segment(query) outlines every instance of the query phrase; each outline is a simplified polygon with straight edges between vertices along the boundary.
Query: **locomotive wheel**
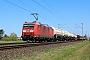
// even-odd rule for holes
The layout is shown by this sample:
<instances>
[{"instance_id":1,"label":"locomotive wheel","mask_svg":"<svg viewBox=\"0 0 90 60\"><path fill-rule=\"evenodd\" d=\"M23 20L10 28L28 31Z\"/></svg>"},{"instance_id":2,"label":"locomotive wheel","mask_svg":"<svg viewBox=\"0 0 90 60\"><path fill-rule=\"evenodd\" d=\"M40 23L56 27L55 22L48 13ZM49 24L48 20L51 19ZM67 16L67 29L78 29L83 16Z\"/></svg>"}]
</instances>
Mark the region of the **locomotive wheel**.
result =
<instances>
[{"instance_id":1,"label":"locomotive wheel","mask_svg":"<svg viewBox=\"0 0 90 60\"><path fill-rule=\"evenodd\" d=\"M37 40L34 41L37 42Z\"/></svg>"},{"instance_id":2,"label":"locomotive wheel","mask_svg":"<svg viewBox=\"0 0 90 60\"><path fill-rule=\"evenodd\" d=\"M56 42L55 38L53 41L54 42Z\"/></svg>"},{"instance_id":3,"label":"locomotive wheel","mask_svg":"<svg viewBox=\"0 0 90 60\"><path fill-rule=\"evenodd\" d=\"M45 40L44 41L45 43Z\"/></svg>"},{"instance_id":4,"label":"locomotive wheel","mask_svg":"<svg viewBox=\"0 0 90 60\"><path fill-rule=\"evenodd\" d=\"M27 40L28 44L30 41L31 40Z\"/></svg>"},{"instance_id":5,"label":"locomotive wheel","mask_svg":"<svg viewBox=\"0 0 90 60\"><path fill-rule=\"evenodd\" d=\"M34 42L34 40L31 41Z\"/></svg>"}]
</instances>

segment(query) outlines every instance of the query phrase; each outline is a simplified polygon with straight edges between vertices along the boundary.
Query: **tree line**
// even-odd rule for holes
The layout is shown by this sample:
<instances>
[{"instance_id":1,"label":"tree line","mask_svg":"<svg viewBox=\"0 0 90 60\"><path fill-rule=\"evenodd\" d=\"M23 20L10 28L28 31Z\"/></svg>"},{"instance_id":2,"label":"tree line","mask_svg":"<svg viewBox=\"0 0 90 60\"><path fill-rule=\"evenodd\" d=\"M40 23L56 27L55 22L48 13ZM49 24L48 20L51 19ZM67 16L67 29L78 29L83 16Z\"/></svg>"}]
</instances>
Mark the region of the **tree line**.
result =
<instances>
[{"instance_id":1,"label":"tree line","mask_svg":"<svg viewBox=\"0 0 90 60\"><path fill-rule=\"evenodd\" d=\"M2 29L0 29L0 40L5 41L14 41L18 40L17 36L18 35L13 32L9 35L11 36L9 36L3 32L6 32Z\"/></svg>"}]
</instances>

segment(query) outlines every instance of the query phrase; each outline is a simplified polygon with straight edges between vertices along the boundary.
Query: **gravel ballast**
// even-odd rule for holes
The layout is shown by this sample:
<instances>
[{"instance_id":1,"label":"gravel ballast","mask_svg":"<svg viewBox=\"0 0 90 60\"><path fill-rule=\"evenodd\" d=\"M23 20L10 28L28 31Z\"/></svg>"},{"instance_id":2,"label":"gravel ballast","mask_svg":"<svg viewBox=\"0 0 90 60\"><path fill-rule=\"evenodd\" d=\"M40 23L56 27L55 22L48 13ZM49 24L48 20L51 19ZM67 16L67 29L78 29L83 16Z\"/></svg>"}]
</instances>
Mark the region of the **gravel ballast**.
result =
<instances>
[{"instance_id":1,"label":"gravel ballast","mask_svg":"<svg viewBox=\"0 0 90 60\"><path fill-rule=\"evenodd\" d=\"M18 48L6 50L0 50L0 60L10 60L18 58L25 56L29 56L32 55L33 52L37 52L47 49L49 49L61 46L66 46L72 44L78 43L82 41L74 41L76 42L71 42L63 43L53 44L47 45L43 45L30 47Z\"/></svg>"}]
</instances>

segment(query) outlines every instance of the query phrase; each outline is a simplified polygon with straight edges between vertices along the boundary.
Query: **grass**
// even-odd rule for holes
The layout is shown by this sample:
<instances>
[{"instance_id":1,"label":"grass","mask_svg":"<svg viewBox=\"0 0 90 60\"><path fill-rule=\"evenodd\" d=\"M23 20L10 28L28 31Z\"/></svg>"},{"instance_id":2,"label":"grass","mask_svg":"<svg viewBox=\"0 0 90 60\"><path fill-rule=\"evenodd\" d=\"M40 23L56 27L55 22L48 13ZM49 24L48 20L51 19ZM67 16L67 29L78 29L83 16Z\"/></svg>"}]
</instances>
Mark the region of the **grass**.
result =
<instances>
[{"instance_id":1,"label":"grass","mask_svg":"<svg viewBox=\"0 0 90 60\"><path fill-rule=\"evenodd\" d=\"M90 60L90 41L85 41L83 42L71 45L59 47L53 48L48 50L44 50L40 52L37 52L33 53L33 55L29 57L23 57L19 59L15 59L18 60Z\"/></svg>"},{"instance_id":2,"label":"grass","mask_svg":"<svg viewBox=\"0 0 90 60\"><path fill-rule=\"evenodd\" d=\"M0 41L0 44L9 43L15 43L24 42L26 41L20 40L16 41Z\"/></svg>"}]
</instances>

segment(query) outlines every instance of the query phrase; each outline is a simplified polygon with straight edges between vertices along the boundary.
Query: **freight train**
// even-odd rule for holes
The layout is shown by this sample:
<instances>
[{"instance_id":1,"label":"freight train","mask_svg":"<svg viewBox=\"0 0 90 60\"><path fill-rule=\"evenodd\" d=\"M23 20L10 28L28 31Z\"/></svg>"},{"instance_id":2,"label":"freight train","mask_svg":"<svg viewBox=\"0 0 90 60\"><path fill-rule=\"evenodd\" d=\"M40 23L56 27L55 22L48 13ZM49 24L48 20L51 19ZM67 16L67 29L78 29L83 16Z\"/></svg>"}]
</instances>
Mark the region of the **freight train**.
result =
<instances>
[{"instance_id":1,"label":"freight train","mask_svg":"<svg viewBox=\"0 0 90 60\"><path fill-rule=\"evenodd\" d=\"M36 21L32 22L25 22L22 27L22 34L21 39L22 37L23 41L28 41L29 42L30 41L35 42L39 41L40 42L44 41L45 43L45 41L49 42L54 41L66 41L73 40L77 40L77 36L75 34L67 32L68 31L61 30L57 28L51 27L46 24L42 24L38 22L34 22ZM78 39L80 38L79 36Z\"/></svg>"}]
</instances>

